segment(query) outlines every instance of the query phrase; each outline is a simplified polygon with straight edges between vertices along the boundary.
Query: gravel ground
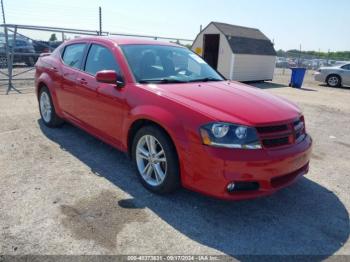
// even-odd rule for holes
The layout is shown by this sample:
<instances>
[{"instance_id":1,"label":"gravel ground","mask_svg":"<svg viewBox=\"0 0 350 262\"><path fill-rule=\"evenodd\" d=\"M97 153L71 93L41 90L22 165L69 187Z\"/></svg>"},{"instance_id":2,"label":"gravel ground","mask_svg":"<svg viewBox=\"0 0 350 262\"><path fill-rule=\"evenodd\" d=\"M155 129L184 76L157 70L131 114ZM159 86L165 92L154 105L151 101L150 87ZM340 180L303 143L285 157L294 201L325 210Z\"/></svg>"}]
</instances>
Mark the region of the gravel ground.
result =
<instances>
[{"instance_id":1,"label":"gravel ground","mask_svg":"<svg viewBox=\"0 0 350 262\"><path fill-rule=\"evenodd\" d=\"M236 202L224 202L183 190L164 198L147 192L139 183L127 157L123 154L67 123L62 129L48 129L40 123L36 100L30 81L19 86L23 94L12 93L8 96L4 95L4 87L0 87L0 234L0 255L97 255L131 254L154 255L197 255L215 255L226 254L239 259L241 255L255 254L264 255L321 255L316 260L327 258L333 255L350 255L349 229L350 153L350 89L333 89L316 84L307 76L305 87L300 90L287 88L289 72L277 71L274 83L253 84L267 91L287 98L299 104L305 114L308 132L314 137L314 152L309 175L290 187L270 197L250 201Z\"/></svg>"}]
</instances>

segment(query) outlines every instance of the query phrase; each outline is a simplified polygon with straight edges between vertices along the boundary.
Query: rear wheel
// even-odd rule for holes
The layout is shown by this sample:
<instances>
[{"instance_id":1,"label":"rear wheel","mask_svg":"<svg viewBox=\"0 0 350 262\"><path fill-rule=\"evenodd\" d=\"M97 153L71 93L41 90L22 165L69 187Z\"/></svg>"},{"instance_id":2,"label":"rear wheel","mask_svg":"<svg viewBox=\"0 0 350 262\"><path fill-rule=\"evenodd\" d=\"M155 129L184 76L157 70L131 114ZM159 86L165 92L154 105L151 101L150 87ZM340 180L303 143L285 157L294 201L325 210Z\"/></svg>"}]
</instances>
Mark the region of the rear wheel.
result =
<instances>
[{"instance_id":1,"label":"rear wheel","mask_svg":"<svg viewBox=\"0 0 350 262\"><path fill-rule=\"evenodd\" d=\"M0 68L6 68L7 66L7 61L6 57L2 56L0 58Z\"/></svg>"},{"instance_id":2,"label":"rear wheel","mask_svg":"<svg viewBox=\"0 0 350 262\"><path fill-rule=\"evenodd\" d=\"M328 77L326 81L328 86L333 87L337 87L341 86L341 80L339 76L337 75L332 75L328 76Z\"/></svg>"},{"instance_id":3,"label":"rear wheel","mask_svg":"<svg viewBox=\"0 0 350 262\"><path fill-rule=\"evenodd\" d=\"M175 148L167 134L159 128L154 126L146 126L138 131L133 141L132 153L133 161L142 184L149 190L158 194L165 194L173 192L179 187L180 183L179 168L178 159Z\"/></svg>"},{"instance_id":4,"label":"rear wheel","mask_svg":"<svg viewBox=\"0 0 350 262\"><path fill-rule=\"evenodd\" d=\"M27 59L26 57L25 63L27 66L32 67L35 65L35 58L33 57L28 57Z\"/></svg>"},{"instance_id":5,"label":"rear wheel","mask_svg":"<svg viewBox=\"0 0 350 262\"><path fill-rule=\"evenodd\" d=\"M46 87L42 87L40 91L39 98L39 106L41 118L45 125L49 127L57 127L61 126L64 122L62 119L57 116L54 106L52 102L52 98L48 88Z\"/></svg>"}]
</instances>

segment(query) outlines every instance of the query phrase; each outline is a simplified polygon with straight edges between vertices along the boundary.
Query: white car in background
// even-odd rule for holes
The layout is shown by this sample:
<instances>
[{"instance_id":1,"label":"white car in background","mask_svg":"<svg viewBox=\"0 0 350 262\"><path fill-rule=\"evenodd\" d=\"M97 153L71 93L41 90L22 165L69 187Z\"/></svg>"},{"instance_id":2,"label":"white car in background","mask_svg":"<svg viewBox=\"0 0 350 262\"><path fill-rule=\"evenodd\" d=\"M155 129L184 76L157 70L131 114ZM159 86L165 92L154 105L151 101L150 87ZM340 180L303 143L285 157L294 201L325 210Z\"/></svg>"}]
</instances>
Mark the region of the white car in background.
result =
<instances>
[{"instance_id":1,"label":"white car in background","mask_svg":"<svg viewBox=\"0 0 350 262\"><path fill-rule=\"evenodd\" d=\"M348 64L344 64L331 67L322 67L316 72L314 76L316 81L324 83L331 87L337 87L345 85L349 85L350 87L350 63Z\"/></svg>"}]
</instances>

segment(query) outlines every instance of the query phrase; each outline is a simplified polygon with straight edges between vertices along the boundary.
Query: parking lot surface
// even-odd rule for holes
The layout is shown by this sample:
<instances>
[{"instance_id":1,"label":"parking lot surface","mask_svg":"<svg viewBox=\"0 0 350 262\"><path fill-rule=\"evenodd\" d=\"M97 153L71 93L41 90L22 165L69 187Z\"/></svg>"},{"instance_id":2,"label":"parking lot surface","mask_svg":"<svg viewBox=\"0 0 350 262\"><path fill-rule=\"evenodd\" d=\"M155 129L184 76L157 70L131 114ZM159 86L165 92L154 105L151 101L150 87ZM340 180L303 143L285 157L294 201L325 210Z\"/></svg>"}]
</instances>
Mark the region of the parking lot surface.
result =
<instances>
[{"instance_id":1,"label":"parking lot surface","mask_svg":"<svg viewBox=\"0 0 350 262\"><path fill-rule=\"evenodd\" d=\"M1 87L0 108L0 254L5 255L29 254L34 255L112 255L116 254L131 255L211 255L226 254L238 259L242 255L320 255L322 259L335 255L350 255L349 229L350 189L350 89L333 89L313 83L309 74L303 89L299 90L287 87L288 72L278 71L273 83L258 83L254 85L271 93L285 97L297 103L304 111L308 131L315 141L310 173L292 186L270 197L241 202L224 202L184 190L172 195L163 197L151 194L141 186L127 156L74 127L68 124L59 129L48 129L41 123L32 82L27 82L22 88L23 94L4 95L4 87Z\"/></svg>"}]
</instances>

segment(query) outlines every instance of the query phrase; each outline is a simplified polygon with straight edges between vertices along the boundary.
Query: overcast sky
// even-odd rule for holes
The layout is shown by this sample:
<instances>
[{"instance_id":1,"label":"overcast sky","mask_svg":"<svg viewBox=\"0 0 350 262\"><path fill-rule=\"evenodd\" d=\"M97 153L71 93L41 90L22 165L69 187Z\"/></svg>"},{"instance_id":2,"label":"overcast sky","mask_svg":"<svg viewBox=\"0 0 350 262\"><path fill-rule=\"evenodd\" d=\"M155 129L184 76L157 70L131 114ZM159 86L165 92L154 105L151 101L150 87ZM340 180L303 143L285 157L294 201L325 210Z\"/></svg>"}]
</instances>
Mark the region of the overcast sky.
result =
<instances>
[{"instance_id":1,"label":"overcast sky","mask_svg":"<svg viewBox=\"0 0 350 262\"><path fill-rule=\"evenodd\" d=\"M98 30L98 5L103 8L103 30L108 31L128 33L146 34L194 39L198 33L200 25L206 26L210 21L216 21L257 28L275 42L276 49L298 49L301 43L303 50L339 51L350 50L350 0L291 0L287 1L281 0L176 0L172 1L166 0L129 0L125 1L111 0L58 0L54 1L44 0L4 0L7 23L65 27ZM38 37L48 37L42 33L34 36Z\"/></svg>"}]
</instances>

